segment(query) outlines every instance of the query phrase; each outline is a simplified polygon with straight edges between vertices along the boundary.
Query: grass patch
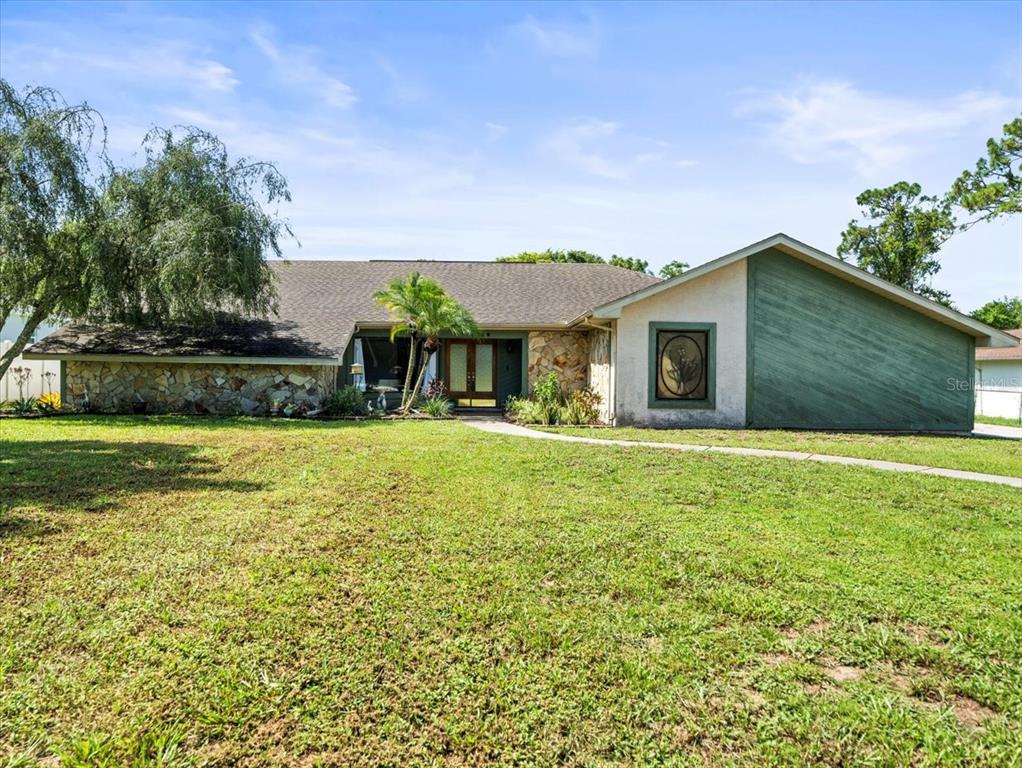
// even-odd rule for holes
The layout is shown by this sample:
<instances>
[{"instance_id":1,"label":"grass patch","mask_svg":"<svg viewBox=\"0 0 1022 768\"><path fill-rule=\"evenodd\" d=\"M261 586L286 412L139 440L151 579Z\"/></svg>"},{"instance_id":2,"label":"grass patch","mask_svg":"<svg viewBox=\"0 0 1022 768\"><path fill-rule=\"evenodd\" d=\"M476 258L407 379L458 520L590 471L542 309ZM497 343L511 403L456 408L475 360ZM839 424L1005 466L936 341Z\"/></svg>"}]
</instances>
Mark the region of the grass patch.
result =
<instances>
[{"instance_id":1,"label":"grass patch","mask_svg":"<svg viewBox=\"0 0 1022 768\"><path fill-rule=\"evenodd\" d=\"M975 422L995 425L1017 427L1022 427L1022 419L1013 419L1005 417L985 416L976 415Z\"/></svg>"},{"instance_id":2,"label":"grass patch","mask_svg":"<svg viewBox=\"0 0 1022 768\"><path fill-rule=\"evenodd\" d=\"M722 446L733 446L794 451L873 459L1017 477L1022 475L1022 442L995 438L922 435L892 435L861 433L837 433L781 430L665 429L626 427L597 429L560 427L539 427L544 430L596 438Z\"/></svg>"},{"instance_id":3,"label":"grass patch","mask_svg":"<svg viewBox=\"0 0 1022 768\"><path fill-rule=\"evenodd\" d=\"M849 467L524 440L478 432L456 422L329 423L88 417L0 423L0 753L18 765L53 760L69 765L690 764L1010 764L1022 754L1022 498L1016 490L924 476L887 474Z\"/></svg>"}]
</instances>

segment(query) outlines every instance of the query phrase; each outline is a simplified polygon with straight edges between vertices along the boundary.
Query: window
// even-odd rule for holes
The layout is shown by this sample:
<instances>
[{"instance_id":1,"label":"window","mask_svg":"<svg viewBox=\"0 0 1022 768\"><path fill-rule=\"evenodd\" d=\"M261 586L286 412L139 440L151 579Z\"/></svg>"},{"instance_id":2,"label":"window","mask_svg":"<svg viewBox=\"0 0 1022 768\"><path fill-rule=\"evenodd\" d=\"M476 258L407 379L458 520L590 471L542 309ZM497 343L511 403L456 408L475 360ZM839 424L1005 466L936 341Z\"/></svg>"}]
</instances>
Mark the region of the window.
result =
<instances>
[{"instance_id":1,"label":"window","mask_svg":"<svg viewBox=\"0 0 1022 768\"><path fill-rule=\"evenodd\" d=\"M715 397L715 323L651 323L649 343L649 407L664 408L713 408Z\"/></svg>"},{"instance_id":2,"label":"window","mask_svg":"<svg viewBox=\"0 0 1022 768\"><path fill-rule=\"evenodd\" d=\"M406 337L399 337L392 342L387 337L362 337L363 349L365 382L370 387L378 385L391 386L399 388L403 386L407 369L410 347L410 339Z\"/></svg>"}]
</instances>

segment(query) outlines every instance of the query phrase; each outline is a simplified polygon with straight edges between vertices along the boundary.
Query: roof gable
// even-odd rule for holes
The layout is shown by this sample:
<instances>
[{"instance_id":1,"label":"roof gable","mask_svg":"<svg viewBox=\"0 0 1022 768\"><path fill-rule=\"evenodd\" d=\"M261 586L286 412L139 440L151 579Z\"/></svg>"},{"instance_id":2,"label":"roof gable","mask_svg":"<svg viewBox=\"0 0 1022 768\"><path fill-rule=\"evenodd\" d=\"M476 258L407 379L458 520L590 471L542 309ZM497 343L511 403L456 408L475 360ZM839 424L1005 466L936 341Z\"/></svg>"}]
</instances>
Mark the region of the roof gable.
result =
<instances>
[{"instance_id":1,"label":"roof gable","mask_svg":"<svg viewBox=\"0 0 1022 768\"><path fill-rule=\"evenodd\" d=\"M975 319L915 294L782 233L778 233L765 239L701 265L678 276L640 289L630 294L613 300L597 307L591 313L594 318L617 319L625 306L657 294L683 285L731 264L768 249L775 249L875 293L976 338L978 346L1011 347L1018 345L1016 339Z\"/></svg>"}]
</instances>

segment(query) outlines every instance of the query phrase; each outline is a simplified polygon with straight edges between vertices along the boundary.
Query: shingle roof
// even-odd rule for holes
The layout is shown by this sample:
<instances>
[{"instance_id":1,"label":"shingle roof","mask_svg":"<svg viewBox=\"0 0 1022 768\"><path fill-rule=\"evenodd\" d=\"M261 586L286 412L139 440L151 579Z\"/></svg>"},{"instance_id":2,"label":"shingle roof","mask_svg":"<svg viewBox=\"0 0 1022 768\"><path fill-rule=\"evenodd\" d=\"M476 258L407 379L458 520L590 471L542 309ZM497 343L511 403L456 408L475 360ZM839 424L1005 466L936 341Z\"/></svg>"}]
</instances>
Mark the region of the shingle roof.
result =
<instances>
[{"instance_id":1,"label":"shingle roof","mask_svg":"<svg viewBox=\"0 0 1022 768\"><path fill-rule=\"evenodd\" d=\"M390 319L386 311L376 306L371 296L389 280L416 271L440 283L447 292L465 304L481 327L563 327L592 308L656 282L657 278L621 268L599 264L546 264L471 262L393 261L291 261L272 264L278 277L279 315L269 320L246 321L203 331L181 327L166 332L113 326L70 325L59 330L27 349L30 354L106 354L176 356L209 355L253 357L340 357L357 323L386 324Z\"/></svg>"},{"instance_id":2,"label":"shingle roof","mask_svg":"<svg viewBox=\"0 0 1022 768\"><path fill-rule=\"evenodd\" d=\"M1005 331L1006 333L1019 339L1019 345L1015 347L1001 348L976 348L976 360L1003 360L1022 359L1022 328Z\"/></svg>"}]
</instances>

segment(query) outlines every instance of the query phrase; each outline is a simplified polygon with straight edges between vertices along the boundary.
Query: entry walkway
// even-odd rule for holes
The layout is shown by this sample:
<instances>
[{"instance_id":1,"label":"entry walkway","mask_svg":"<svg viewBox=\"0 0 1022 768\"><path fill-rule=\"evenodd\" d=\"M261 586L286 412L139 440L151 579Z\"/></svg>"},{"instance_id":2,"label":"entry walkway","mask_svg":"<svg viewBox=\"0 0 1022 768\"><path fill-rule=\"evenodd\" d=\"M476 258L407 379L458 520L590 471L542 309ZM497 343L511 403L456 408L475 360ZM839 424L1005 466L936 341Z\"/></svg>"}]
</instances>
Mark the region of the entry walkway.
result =
<instances>
[{"instance_id":1,"label":"entry walkway","mask_svg":"<svg viewBox=\"0 0 1022 768\"><path fill-rule=\"evenodd\" d=\"M981 436L990 437L988 436L1007 438L1011 439L1022 440L1022 427L1015 427L981 423L977 422L974 426L973 434Z\"/></svg>"},{"instance_id":2,"label":"entry walkway","mask_svg":"<svg viewBox=\"0 0 1022 768\"><path fill-rule=\"evenodd\" d=\"M913 473L1005 485L1022 489L1022 478L996 475L870 459L790 451L735 447L594 438L539 431L503 421L481 420L465 420L467 425L486 432L519 437L609 446L654 448L681 451L716 453L731 455L785 459L859 466L885 471Z\"/></svg>"}]
</instances>

